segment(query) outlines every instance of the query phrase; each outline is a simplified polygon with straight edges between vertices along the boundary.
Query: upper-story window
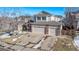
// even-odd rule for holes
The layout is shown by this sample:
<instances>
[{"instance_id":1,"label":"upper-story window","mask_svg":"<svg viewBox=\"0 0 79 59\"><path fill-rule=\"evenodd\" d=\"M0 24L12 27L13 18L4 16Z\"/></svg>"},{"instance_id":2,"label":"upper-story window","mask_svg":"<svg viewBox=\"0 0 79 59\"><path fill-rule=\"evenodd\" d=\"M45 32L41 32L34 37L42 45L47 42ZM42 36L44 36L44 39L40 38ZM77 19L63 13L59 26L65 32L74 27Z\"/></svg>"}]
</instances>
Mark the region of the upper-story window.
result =
<instances>
[{"instance_id":1,"label":"upper-story window","mask_svg":"<svg viewBox=\"0 0 79 59\"><path fill-rule=\"evenodd\" d=\"M42 17L42 20L46 20L46 17Z\"/></svg>"},{"instance_id":2,"label":"upper-story window","mask_svg":"<svg viewBox=\"0 0 79 59\"><path fill-rule=\"evenodd\" d=\"M41 20L41 17L37 17L37 20Z\"/></svg>"}]
</instances>

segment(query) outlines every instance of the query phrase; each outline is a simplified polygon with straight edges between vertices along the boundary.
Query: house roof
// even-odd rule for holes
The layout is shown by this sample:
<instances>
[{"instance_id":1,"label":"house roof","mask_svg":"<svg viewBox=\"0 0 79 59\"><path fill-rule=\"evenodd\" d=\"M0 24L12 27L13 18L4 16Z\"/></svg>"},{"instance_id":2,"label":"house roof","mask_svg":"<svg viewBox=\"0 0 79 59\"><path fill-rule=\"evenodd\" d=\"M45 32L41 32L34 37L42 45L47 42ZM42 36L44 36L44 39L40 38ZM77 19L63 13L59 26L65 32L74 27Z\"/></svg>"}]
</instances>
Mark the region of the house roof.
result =
<instances>
[{"instance_id":1,"label":"house roof","mask_svg":"<svg viewBox=\"0 0 79 59\"><path fill-rule=\"evenodd\" d=\"M41 12L35 15L36 16L51 16L53 15L45 11L41 11Z\"/></svg>"},{"instance_id":2,"label":"house roof","mask_svg":"<svg viewBox=\"0 0 79 59\"><path fill-rule=\"evenodd\" d=\"M32 18L32 16L26 16L28 15L24 16L15 17L16 20L20 19L23 20L27 19L28 20Z\"/></svg>"},{"instance_id":3,"label":"house roof","mask_svg":"<svg viewBox=\"0 0 79 59\"><path fill-rule=\"evenodd\" d=\"M44 21L41 21L32 23L30 24L34 25L48 25L53 26L57 26L61 25L61 23L54 21L47 21L49 22Z\"/></svg>"},{"instance_id":4,"label":"house roof","mask_svg":"<svg viewBox=\"0 0 79 59\"><path fill-rule=\"evenodd\" d=\"M32 16L26 15L24 16L19 16L19 18L30 18Z\"/></svg>"},{"instance_id":5,"label":"house roof","mask_svg":"<svg viewBox=\"0 0 79 59\"><path fill-rule=\"evenodd\" d=\"M62 18L64 17L60 15L55 15L55 17Z\"/></svg>"}]
</instances>

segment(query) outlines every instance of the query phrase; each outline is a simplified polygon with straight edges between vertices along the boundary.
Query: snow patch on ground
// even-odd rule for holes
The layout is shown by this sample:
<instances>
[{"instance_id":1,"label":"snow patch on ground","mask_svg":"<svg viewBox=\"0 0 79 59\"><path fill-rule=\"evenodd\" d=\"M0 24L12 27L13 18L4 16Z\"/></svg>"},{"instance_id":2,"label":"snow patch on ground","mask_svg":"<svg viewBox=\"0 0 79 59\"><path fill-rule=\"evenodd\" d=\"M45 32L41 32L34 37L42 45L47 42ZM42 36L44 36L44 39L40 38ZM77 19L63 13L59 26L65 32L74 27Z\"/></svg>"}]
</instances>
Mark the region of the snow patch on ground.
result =
<instances>
[{"instance_id":1,"label":"snow patch on ground","mask_svg":"<svg viewBox=\"0 0 79 59\"><path fill-rule=\"evenodd\" d=\"M12 36L8 36L10 35L6 33L6 34L1 35L0 38L2 39L6 38L10 38Z\"/></svg>"},{"instance_id":2,"label":"snow patch on ground","mask_svg":"<svg viewBox=\"0 0 79 59\"><path fill-rule=\"evenodd\" d=\"M79 36L77 36L74 38L74 42L78 49L79 47Z\"/></svg>"}]
</instances>

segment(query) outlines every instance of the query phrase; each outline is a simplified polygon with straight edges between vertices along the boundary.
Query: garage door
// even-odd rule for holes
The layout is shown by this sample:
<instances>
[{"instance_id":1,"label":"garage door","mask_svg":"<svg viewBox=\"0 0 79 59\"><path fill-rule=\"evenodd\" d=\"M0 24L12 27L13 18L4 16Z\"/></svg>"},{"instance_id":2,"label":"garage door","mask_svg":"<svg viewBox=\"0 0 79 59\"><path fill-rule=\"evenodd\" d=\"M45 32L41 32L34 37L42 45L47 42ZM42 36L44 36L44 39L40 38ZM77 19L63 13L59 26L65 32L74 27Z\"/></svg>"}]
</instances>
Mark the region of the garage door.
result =
<instances>
[{"instance_id":1,"label":"garage door","mask_svg":"<svg viewBox=\"0 0 79 59\"><path fill-rule=\"evenodd\" d=\"M56 36L56 28L49 28L49 35L54 36Z\"/></svg>"},{"instance_id":2,"label":"garage door","mask_svg":"<svg viewBox=\"0 0 79 59\"><path fill-rule=\"evenodd\" d=\"M42 27L38 27L40 26L32 28L32 32L43 34L44 34L44 28Z\"/></svg>"}]
</instances>

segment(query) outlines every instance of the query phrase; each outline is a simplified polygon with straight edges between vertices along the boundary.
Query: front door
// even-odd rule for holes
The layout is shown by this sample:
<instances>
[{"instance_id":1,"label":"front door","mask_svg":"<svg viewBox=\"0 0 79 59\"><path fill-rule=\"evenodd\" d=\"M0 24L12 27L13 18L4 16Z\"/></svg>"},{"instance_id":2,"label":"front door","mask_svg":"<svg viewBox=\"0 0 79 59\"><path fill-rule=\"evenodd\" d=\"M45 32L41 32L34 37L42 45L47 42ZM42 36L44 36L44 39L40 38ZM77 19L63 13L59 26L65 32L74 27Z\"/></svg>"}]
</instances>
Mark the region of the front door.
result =
<instances>
[{"instance_id":1,"label":"front door","mask_svg":"<svg viewBox=\"0 0 79 59\"><path fill-rule=\"evenodd\" d=\"M22 27L22 31L26 31L27 29L26 24L23 24Z\"/></svg>"}]
</instances>

